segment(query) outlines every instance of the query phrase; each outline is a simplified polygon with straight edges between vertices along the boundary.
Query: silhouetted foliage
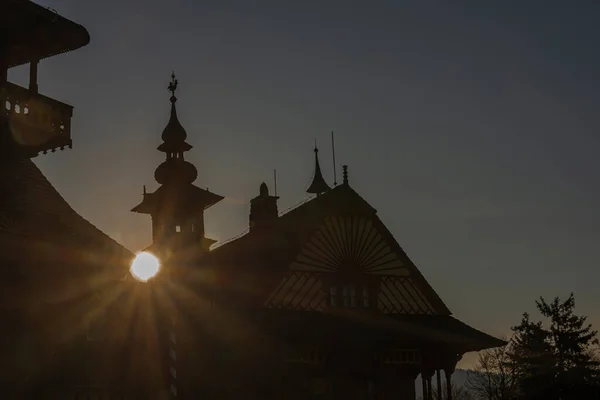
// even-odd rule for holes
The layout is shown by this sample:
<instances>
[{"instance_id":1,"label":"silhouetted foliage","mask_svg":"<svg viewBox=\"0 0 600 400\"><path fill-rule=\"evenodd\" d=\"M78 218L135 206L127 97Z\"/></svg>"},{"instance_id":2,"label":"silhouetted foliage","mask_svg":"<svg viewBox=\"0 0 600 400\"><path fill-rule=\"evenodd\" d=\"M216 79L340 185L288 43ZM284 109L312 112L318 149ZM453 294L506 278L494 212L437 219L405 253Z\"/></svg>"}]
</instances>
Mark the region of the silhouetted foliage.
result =
<instances>
[{"instance_id":1,"label":"silhouetted foliage","mask_svg":"<svg viewBox=\"0 0 600 400\"><path fill-rule=\"evenodd\" d=\"M540 321L534 322L526 312L520 324L512 328L514 335L508 351L511 365L515 373L514 377L519 390L519 399L536 400L569 400L598 398L598 360L593 357L594 346L598 344L597 333L590 324L586 324L586 317L574 314L575 301L573 293L567 300L562 301L557 297L549 304L542 298L536 302L537 309L550 323L546 326Z\"/></svg>"},{"instance_id":2,"label":"silhouetted foliage","mask_svg":"<svg viewBox=\"0 0 600 400\"><path fill-rule=\"evenodd\" d=\"M474 370L468 372L466 386L475 399L480 400L511 400L516 398L517 389L516 391L515 366L511 361L509 352L510 348L510 343L508 346L485 350L479 353L478 360Z\"/></svg>"}]
</instances>

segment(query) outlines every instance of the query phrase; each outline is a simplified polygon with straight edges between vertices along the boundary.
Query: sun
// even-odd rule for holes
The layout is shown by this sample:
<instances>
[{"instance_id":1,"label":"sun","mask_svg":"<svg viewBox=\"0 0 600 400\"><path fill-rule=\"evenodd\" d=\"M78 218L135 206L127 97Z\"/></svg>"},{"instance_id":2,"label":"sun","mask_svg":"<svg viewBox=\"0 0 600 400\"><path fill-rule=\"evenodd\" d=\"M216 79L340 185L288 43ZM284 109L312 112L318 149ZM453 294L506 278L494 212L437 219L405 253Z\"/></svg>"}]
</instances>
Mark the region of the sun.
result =
<instances>
[{"instance_id":1,"label":"sun","mask_svg":"<svg viewBox=\"0 0 600 400\"><path fill-rule=\"evenodd\" d=\"M130 270L131 273L137 280L145 282L154 277L159 271L160 267L160 263L158 259L153 255L147 252L140 252L135 258L132 263Z\"/></svg>"}]
</instances>

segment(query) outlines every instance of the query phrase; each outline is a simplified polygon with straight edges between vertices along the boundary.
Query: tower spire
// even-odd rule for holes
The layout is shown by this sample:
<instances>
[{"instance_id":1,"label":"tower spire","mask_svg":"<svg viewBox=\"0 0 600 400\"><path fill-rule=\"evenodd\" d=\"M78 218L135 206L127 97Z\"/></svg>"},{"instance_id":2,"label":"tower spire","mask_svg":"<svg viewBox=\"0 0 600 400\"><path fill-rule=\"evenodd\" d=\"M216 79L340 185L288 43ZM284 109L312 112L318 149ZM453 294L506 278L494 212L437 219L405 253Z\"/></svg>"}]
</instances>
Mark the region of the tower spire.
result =
<instances>
[{"instance_id":1,"label":"tower spire","mask_svg":"<svg viewBox=\"0 0 600 400\"><path fill-rule=\"evenodd\" d=\"M205 236L204 219L204 210L220 201L223 197L194 185L198 172L195 166L184 159L184 153L193 147L186 142L187 134L177 117L175 104L177 100L175 95L178 88L178 81L173 71L167 88L170 93L171 112L169 120L162 133L162 143L157 149L165 154L165 160L155 169L154 178L161 185L155 192L148 192L143 187L143 200L132 211L152 215L153 246L159 251L168 250L167 253L174 255L174 251L183 249L183 253L190 255L206 252L215 241Z\"/></svg>"},{"instance_id":2,"label":"tower spire","mask_svg":"<svg viewBox=\"0 0 600 400\"><path fill-rule=\"evenodd\" d=\"M184 161L184 153L190 150L193 147L186 142L187 134L185 130L179 121L177 116L175 104L177 100L175 94L178 84L174 71L171 76L171 80L167 88L171 93L170 101L171 103L171 111L169 120L161 135L163 142L157 149L166 154L166 160L155 170L155 178L158 183L162 184L166 183L170 184L179 183L191 183L197 178L197 169L191 163Z\"/></svg>"},{"instance_id":3,"label":"tower spire","mask_svg":"<svg viewBox=\"0 0 600 400\"><path fill-rule=\"evenodd\" d=\"M164 129L161 137L163 142L158 148L158 150L167 154L167 158L176 157L183 157L183 153L188 151L193 147L186 142L187 134L185 130L179 121L177 116L176 105L177 100L175 93L178 87L178 81L174 72L172 72L171 79L168 85L168 91L172 93L170 99L171 105L170 118L167 125Z\"/></svg>"},{"instance_id":4,"label":"tower spire","mask_svg":"<svg viewBox=\"0 0 600 400\"><path fill-rule=\"evenodd\" d=\"M318 148L316 144L316 139L315 144L314 150L315 156L315 171L314 176L311 183L309 187L306 191L311 194L315 194L318 196L323 193L330 189L330 188L324 179L321 170L319 162L318 153Z\"/></svg>"},{"instance_id":5,"label":"tower spire","mask_svg":"<svg viewBox=\"0 0 600 400\"><path fill-rule=\"evenodd\" d=\"M173 71L171 76L171 80L168 86L168 90L170 91L172 95L170 99L172 103L176 102L175 92L177 89L178 84L178 80L176 78L174 71Z\"/></svg>"}]
</instances>

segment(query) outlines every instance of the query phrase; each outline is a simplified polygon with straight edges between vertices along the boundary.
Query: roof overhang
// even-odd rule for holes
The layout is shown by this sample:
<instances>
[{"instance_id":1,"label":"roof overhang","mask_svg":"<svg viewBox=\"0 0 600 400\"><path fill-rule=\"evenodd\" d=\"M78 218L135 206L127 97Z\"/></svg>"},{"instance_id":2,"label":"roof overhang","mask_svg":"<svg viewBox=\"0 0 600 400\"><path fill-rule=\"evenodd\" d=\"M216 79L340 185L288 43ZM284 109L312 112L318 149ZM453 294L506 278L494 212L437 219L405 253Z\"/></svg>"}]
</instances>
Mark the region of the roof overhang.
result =
<instances>
[{"instance_id":1,"label":"roof overhang","mask_svg":"<svg viewBox=\"0 0 600 400\"><path fill-rule=\"evenodd\" d=\"M27 0L2 0L0 4L0 31L2 40L6 41L6 63L9 68L28 63L33 60L38 60L75 50L88 44L90 40L89 34L84 27L61 16L54 11Z\"/></svg>"},{"instance_id":2,"label":"roof overhang","mask_svg":"<svg viewBox=\"0 0 600 400\"><path fill-rule=\"evenodd\" d=\"M481 332L450 316L442 315L388 315L369 313L351 309L336 309L326 313L288 310L266 309L255 313L278 331L285 334L307 338L312 335L316 337L335 337L339 340L350 340L356 343L378 341L410 341L424 345L449 348L464 352L479 351L484 349L505 346L506 342Z\"/></svg>"}]
</instances>

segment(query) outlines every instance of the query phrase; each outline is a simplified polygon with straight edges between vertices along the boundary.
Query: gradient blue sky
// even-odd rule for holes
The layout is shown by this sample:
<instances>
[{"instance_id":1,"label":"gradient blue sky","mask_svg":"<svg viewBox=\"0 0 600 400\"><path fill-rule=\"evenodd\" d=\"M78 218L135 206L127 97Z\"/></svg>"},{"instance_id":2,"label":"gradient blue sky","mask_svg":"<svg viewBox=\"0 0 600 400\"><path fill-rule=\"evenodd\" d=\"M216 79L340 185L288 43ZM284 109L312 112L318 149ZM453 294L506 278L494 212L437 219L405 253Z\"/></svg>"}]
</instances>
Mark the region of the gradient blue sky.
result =
<instances>
[{"instance_id":1,"label":"gradient blue sky","mask_svg":"<svg viewBox=\"0 0 600 400\"><path fill-rule=\"evenodd\" d=\"M216 239L224 240L247 228L249 203L263 180L272 185L272 170L277 167L281 211L304 199L313 166L313 139L321 144L322 165L328 178L332 175L329 131L336 130L338 163L350 165L350 182L373 206L421 271L458 318L492 334L506 335L524 311L533 311L535 297L577 294L578 309L600 328L600 269L598 263L600 236L600 161L599 157L600 105L600 3L596 1L439 1L226 1L162 0L126 1L37 0L87 27L93 39L87 48L40 63L40 92L75 105L73 128L74 150L39 157L35 161L75 209L132 251L150 244L150 218L128 212L141 200L142 184L154 191L153 171L163 156L156 150L169 110L167 83L174 68L180 81L178 112L194 147L188 157L199 168L198 184L227 197L207 213L207 231ZM26 71L19 69L9 72L10 80L23 83Z\"/></svg>"}]
</instances>

